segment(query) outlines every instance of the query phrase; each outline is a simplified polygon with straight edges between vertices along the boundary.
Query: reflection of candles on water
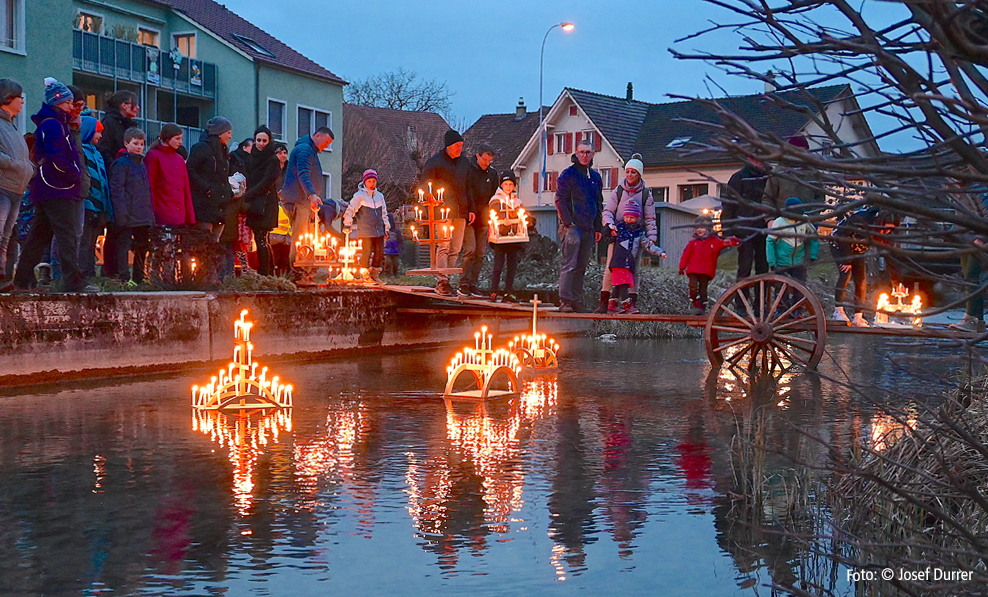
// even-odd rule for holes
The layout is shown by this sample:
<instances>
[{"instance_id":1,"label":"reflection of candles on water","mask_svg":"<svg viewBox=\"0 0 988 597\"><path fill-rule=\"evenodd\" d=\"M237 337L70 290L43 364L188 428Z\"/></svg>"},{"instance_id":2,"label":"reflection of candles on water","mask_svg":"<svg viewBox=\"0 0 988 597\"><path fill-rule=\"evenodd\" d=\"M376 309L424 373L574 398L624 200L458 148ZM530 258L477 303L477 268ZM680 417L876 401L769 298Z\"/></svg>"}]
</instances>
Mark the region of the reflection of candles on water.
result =
<instances>
[{"instance_id":1,"label":"reflection of candles on water","mask_svg":"<svg viewBox=\"0 0 988 597\"><path fill-rule=\"evenodd\" d=\"M282 409L275 411L242 411L229 415L220 411L193 410L192 429L201 432L220 447L229 449L229 460L233 466L233 478L234 502L239 514L244 517L250 513L256 481L254 475L258 458L270 444L279 443L281 434L292 431L292 409Z\"/></svg>"}]
</instances>

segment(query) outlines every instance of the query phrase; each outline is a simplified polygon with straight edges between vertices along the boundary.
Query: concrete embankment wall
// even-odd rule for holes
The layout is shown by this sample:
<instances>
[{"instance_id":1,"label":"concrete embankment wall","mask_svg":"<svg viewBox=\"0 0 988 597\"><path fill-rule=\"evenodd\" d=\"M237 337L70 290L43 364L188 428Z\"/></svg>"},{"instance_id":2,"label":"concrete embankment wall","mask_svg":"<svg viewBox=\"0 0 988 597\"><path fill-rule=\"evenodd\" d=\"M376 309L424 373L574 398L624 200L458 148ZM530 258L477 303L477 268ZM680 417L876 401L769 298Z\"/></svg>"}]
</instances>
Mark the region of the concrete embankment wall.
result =
<instances>
[{"instance_id":1,"label":"concrete embankment wall","mask_svg":"<svg viewBox=\"0 0 988 597\"><path fill-rule=\"evenodd\" d=\"M484 322L497 332L514 335L530 326L530 319L465 316L457 314L401 313L404 297L378 289L341 289L288 293L205 293L199 292L123 293L88 295L0 296L0 387L61 381L73 379L163 373L231 361L234 342L233 324L243 309L249 309L248 319L254 322L251 338L255 356L268 362L325 358L360 350L414 348L472 342L473 334ZM556 334L577 333L587 327L587 322L545 321L545 332Z\"/></svg>"}]
</instances>

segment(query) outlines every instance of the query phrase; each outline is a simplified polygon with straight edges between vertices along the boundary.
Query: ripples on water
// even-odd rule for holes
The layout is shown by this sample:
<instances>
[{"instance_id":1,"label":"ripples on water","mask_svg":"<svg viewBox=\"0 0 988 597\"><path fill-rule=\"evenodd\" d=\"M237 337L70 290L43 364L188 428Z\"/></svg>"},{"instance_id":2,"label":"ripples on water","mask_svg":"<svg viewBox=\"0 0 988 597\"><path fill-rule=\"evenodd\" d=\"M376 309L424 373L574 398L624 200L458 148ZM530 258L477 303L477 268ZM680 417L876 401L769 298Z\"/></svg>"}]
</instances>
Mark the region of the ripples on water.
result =
<instances>
[{"instance_id":1,"label":"ripples on water","mask_svg":"<svg viewBox=\"0 0 988 597\"><path fill-rule=\"evenodd\" d=\"M882 403L902 404L943 390L953 364L925 360L942 349L917 351L871 339L833 340L820 370L829 377L886 390L875 405L853 388L814 377L782 380L778 394L746 397L736 380L711 375L700 343L682 341L605 344L570 338L559 375L526 383L520 396L486 405L442 401L443 373L452 349L277 367L296 387L293 412L245 417L190 413L188 389L199 380L185 377L0 398L0 593L7 595L251 595L382 594L566 592L584 588L597 594L756 595L766 583L798 576L799 553L738 528L725 496L731 489L730 443L740 423L755 404L769 404L776 415L768 427L769 442L782 453L824 454L793 429L797 425L837 446L853 444L884 424ZM792 466L775 457L768 466Z\"/></svg>"}]
</instances>

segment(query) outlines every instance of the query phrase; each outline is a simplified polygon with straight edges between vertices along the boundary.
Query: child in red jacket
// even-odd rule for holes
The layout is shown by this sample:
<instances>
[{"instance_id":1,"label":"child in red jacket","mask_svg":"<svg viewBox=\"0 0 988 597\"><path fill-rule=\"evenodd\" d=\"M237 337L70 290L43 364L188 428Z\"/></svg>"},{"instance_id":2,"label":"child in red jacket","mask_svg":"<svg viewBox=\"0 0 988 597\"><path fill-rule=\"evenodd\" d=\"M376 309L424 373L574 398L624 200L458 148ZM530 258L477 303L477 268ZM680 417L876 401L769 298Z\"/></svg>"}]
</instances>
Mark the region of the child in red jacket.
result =
<instances>
[{"instance_id":1,"label":"child in red jacket","mask_svg":"<svg viewBox=\"0 0 988 597\"><path fill-rule=\"evenodd\" d=\"M682 255L679 268L680 275L686 274L689 278L689 291L694 310L694 314L699 315L705 314L706 309L708 284L716 272L719 254L725 247L740 245L740 240L734 236L723 239L713 233L713 222L709 217L701 216L694 221L695 228L693 237L687 245Z\"/></svg>"}]
</instances>

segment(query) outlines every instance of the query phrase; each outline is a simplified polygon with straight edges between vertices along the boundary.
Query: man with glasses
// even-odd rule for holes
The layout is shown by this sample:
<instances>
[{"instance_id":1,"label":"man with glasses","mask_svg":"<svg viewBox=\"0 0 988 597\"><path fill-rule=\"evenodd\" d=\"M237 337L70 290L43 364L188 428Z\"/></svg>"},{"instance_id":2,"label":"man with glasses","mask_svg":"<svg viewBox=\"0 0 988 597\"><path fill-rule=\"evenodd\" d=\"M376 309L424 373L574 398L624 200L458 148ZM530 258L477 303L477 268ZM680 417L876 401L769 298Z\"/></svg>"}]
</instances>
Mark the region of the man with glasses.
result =
<instances>
[{"instance_id":1,"label":"man with glasses","mask_svg":"<svg viewBox=\"0 0 988 597\"><path fill-rule=\"evenodd\" d=\"M594 247L601 237L602 180L600 174L591 168L594 155L593 147L588 139L578 142L576 154L570 159L574 164L562 172L557 180L555 202L558 214L562 259L559 278L560 312L585 312L582 303L584 292L583 287L586 270Z\"/></svg>"}]
</instances>

